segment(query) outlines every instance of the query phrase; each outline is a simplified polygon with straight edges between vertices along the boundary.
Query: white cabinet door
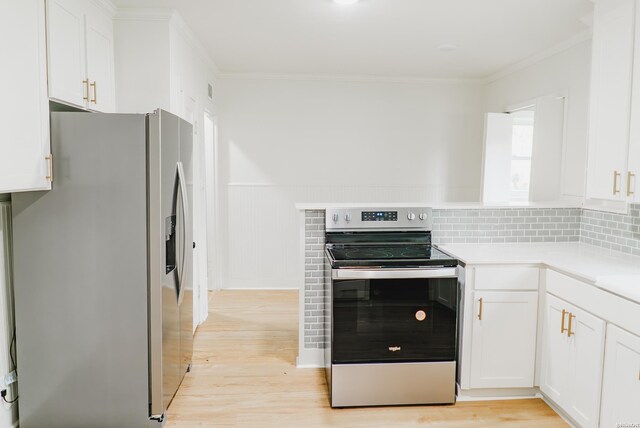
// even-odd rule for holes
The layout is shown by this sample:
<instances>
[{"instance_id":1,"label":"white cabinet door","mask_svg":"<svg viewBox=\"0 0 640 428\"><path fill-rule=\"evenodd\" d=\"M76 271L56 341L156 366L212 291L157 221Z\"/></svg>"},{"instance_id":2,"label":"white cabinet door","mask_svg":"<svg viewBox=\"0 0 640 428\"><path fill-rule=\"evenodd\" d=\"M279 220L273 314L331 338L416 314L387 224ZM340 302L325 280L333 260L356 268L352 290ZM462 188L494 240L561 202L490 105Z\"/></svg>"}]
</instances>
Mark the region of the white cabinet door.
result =
<instances>
[{"instance_id":1,"label":"white cabinet door","mask_svg":"<svg viewBox=\"0 0 640 428\"><path fill-rule=\"evenodd\" d=\"M635 20L635 0L604 0L596 3L594 14L594 31L593 38L590 113L589 130L589 152L587 186L587 198L606 200L626 200L625 182L629 141Z\"/></svg>"},{"instance_id":2,"label":"white cabinet door","mask_svg":"<svg viewBox=\"0 0 640 428\"><path fill-rule=\"evenodd\" d=\"M475 315L472 330L471 365L471 375L470 384L471 388L533 387L534 379L538 292L475 291L474 295Z\"/></svg>"},{"instance_id":3,"label":"white cabinet door","mask_svg":"<svg viewBox=\"0 0 640 428\"><path fill-rule=\"evenodd\" d=\"M570 386L568 407L564 409L584 428L598 426L602 379L605 331L605 322L598 318L574 306L570 306L567 322L569 341L572 351L570 370Z\"/></svg>"},{"instance_id":4,"label":"white cabinet door","mask_svg":"<svg viewBox=\"0 0 640 428\"><path fill-rule=\"evenodd\" d=\"M86 39L87 73L90 83L89 103L88 108L103 112L115 112L114 66L113 61L114 56L113 49L113 20L94 5L90 3L86 20Z\"/></svg>"},{"instance_id":5,"label":"white cabinet door","mask_svg":"<svg viewBox=\"0 0 640 428\"><path fill-rule=\"evenodd\" d=\"M602 407L600 423L600 427L612 427L622 423L637 423L640 419L640 338L610 324L607 329L602 397Z\"/></svg>"},{"instance_id":6,"label":"white cabinet door","mask_svg":"<svg viewBox=\"0 0 640 428\"><path fill-rule=\"evenodd\" d=\"M49 134L49 116L46 81L45 11L43 2L39 0L0 0L0 52L2 52L0 71L0 93L3 99L0 108L0 193L31 190L49 190L51 185L47 179L49 162L46 158L50 153Z\"/></svg>"},{"instance_id":7,"label":"white cabinet door","mask_svg":"<svg viewBox=\"0 0 640 428\"><path fill-rule=\"evenodd\" d=\"M631 111L630 136L628 159L628 170L625 184L628 200L630 202L640 203L640 189L638 189L638 182L640 178L640 25L636 25L636 30L634 52L634 60L632 102ZM636 7L636 23L640 23L640 7Z\"/></svg>"},{"instance_id":8,"label":"white cabinet door","mask_svg":"<svg viewBox=\"0 0 640 428\"><path fill-rule=\"evenodd\" d=\"M545 319L543 337L543 347L540 389L583 427L598 427L598 422L604 350L605 325L604 321L554 296L546 294Z\"/></svg>"},{"instance_id":9,"label":"white cabinet door","mask_svg":"<svg viewBox=\"0 0 640 428\"><path fill-rule=\"evenodd\" d=\"M83 3L77 0L49 0L47 4L48 12L48 26L49 98L83 107L87 98L88 86L86 76L84 7Z\"/></svg>"},{"instance_id":10,"label":"white cabinet door","mask_svg":"<svg viewBox=\"0 0 640 428\"><path fill-rule=\"evenodd\" d=\"M546 294L543 329L543 343L540 384L540 390L561 406L568 400L569 378L569 370L571 351L566 331L568 310L568 304L552 295Z\"/></svg>"}]
</instances>

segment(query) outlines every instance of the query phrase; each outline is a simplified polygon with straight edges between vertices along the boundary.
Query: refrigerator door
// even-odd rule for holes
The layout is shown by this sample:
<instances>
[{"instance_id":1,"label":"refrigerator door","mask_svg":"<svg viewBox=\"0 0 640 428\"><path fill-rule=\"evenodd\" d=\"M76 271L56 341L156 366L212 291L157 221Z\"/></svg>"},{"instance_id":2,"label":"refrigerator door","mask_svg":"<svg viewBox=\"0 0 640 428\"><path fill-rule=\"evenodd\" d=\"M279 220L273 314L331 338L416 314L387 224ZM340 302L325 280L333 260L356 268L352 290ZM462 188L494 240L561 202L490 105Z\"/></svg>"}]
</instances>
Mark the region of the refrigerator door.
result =
<instances>
[{"instance_id":1,"label":"refrigerator door","mask_svg":"<svg viewBox=\"0 0 640 428\"><path fill-rule=\"evenodd\" d=\"M183 198L184 228L184 246L185 252L183 256L184 264L181 273L180 289L182 296L180 303L181 332L180 357L180 372L183 377L191 363L193 350L193 333L194 329L193 312L193 224L192 216L193 184L192 152L193 148L193 126L185 121L180 119L180 142L179 153L180 163L178 168Z\"/></svg>"},{"instance_id":2,"label":"refrigerator door","mask_svg":"<svg viewBox=\"0 0 640 428\"><path fill-rule=\"evenodd\" d=\"M164 414L175 394L182 378L180 367L180 333L179 284L181 228L180 219L180 187L177 169L179 157L179 118L163 111L158 111L148 116L148 137L147 146L148 162L149 248L150 260L149 271L150 303L149 332L150 362L150 399L151 417L159 419Z\"/></svg>"}]
</instances>

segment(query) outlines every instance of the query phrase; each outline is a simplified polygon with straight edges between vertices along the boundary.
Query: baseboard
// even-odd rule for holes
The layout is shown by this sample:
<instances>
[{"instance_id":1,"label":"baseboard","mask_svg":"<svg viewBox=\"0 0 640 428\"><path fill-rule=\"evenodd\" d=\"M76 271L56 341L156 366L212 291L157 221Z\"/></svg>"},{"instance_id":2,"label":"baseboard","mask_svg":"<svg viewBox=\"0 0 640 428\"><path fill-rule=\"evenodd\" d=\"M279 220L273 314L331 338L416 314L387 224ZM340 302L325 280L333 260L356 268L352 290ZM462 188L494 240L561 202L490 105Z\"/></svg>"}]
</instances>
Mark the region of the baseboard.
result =
<instances>
[{"instance_id":1,"label":"baseboard","mask_svg":"<svg viewBox=\"0 0 640 428\"><path fill-rule=\"evenodd\" d=\"M302 368L304 369L311 368L315 369L324 367L324 349L301 349L296 361L297 368Z\"/></svg>"},{"instance_id":2,"label":"baseboard","mask_svg":"<svg viewBox=\"0 0 640 428\"><path fill-rule=\"evenodd\" d=\"M501 400L515 400L537 398L541 398L537 388L490 388L484 389L462 390L458 387L458 394L457 401L478 401Z\"/></svg>"},{"instance_id":3,"label":"baseboard","mask_svg":"<svg viewBox=\"0 0 640 428\"><path fill-rule=\"evenodd\" d=\"M547 397L543 394L540 395L543 401L563 419L570 427L575 428L580 428L580 425L578 424L569 416L552 400Z\"/></svg>"},{"instance_id":4,"label":"baseboard","mask_svg":"<svg viewBox=\"0 0 640 428\"><path fill-rule=\"evenodd\" d=\"M244 289L249 290L300 290L300 280L296 279L269 280L267 279L263 280L249 279L246 280L242 279L229 279L221 289L228 290L235 290L233 289L242 290Z\"/></svg>"}]
</instances>

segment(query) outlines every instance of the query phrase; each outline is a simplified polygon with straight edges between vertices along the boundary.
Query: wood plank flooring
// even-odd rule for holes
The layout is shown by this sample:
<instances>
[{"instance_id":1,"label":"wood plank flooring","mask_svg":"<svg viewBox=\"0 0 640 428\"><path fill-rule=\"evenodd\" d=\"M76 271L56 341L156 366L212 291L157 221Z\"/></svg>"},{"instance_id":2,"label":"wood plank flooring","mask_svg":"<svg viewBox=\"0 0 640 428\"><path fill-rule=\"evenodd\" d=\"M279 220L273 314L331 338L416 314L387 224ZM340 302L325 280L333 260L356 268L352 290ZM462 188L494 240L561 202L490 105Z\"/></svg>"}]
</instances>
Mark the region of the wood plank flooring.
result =
<instances>
[{"instance_id":1,"label":"wood plank flooring","mask_svg":"<svg viewBox=\"0 0 640 428\"><path fill-rule=\"evenodd\" d=\"M400 427L413 426L459 428L472 427L567 427L564 421L540 399L523 400L463 402L450 406L425 406L337 409L329 408L323 371L314 369L297 369L295 365L298 343L298 293L294 291L221 291L211 293L209 319L195 332L193 370L188 373L167 414L166 428L206 427Z\"/></svg>"}]
</instances>

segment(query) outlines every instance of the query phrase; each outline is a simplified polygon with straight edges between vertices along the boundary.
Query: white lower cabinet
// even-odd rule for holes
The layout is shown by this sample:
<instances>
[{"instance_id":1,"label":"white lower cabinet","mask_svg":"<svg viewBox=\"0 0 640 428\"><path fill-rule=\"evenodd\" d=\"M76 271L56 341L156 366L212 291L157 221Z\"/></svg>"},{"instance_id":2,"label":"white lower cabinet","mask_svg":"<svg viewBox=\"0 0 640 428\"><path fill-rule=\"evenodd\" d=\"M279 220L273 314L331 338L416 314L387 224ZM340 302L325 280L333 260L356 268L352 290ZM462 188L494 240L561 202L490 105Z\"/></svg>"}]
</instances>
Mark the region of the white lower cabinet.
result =
<instances>
[{"instance_id":1,"label":"white lower cabinet","mask_svg":"<svg viewBox=\"0 0 640 428\"><path fill-rule=\"evenodd\" d=\"M598 426L604 351L605 325L604 321L552 295L546 294L544 336L540 385L541 390L584 428Z\"/></svg>"},{"instance_id":2,"label":"white lower cabinet","mask_svg":"<svg viewBox=\"0 0 640 428\"><path fill-rule=\"evenodd\" d=\"M534 291L475 291L474 296L474 307L475 311L472 329L470 388L500 388L533 387L534 381L538 293Z\"/></svg>"},{"instance_id":3,"label":"white lower cabinet","mask_svg":"<svg viewBox=\"0 0 640 428\"><path fill-rule=\"evenodd\" d=\"M640 422L640 338L612 325L608 325L605 352L604 371L602 393L602 401L600 427L614 427L620 424L630 424Z\"/></svg>"}]
</instances>

